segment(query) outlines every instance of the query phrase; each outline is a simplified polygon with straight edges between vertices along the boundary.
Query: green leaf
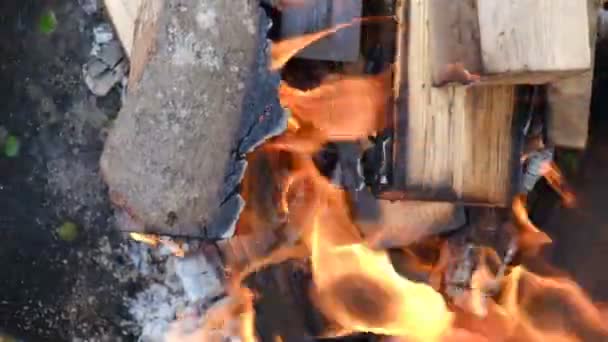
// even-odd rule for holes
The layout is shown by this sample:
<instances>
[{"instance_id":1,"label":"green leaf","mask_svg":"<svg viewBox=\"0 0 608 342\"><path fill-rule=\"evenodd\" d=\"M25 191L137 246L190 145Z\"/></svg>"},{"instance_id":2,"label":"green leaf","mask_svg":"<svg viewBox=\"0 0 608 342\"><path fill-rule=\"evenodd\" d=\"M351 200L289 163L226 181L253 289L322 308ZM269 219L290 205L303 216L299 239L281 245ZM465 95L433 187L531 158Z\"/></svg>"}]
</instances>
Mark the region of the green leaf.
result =
<instances>
[{"instance_id":1,"label":"green leaf","mask_svg":"<svg viewBox=\"0 0 608 342\"><path fill-rule=\"evenodd\" d=\"M57 232L60 238L65 241L70 242L75 241L78 235L78 228L76 224L70 221L65 221L57 230Z\"/></svg>"},{"instance_id":2,"label":"green leaf","mask_svg":"<svg viewBox=\"0 0 608 342\"><path fill-rule=\"evenodd\" d=\"M55 15L53 11L52 10L48 10L40 17L39 24L39 31L45 34L50 34L55 31L57 24L57 20Z\"/></svg>"},{"instance_id":3,"label":"green leaf","mask_svg":"<svg viewBox=\"0 0 608 342\"><path fill-rule=\"evenodd\" d=\"M19 140L16 136L12 135L9 135L6 139L4 146L4 154L8 157L13 158L19 155L21 144Z\"/></svg>"}]
</instances>

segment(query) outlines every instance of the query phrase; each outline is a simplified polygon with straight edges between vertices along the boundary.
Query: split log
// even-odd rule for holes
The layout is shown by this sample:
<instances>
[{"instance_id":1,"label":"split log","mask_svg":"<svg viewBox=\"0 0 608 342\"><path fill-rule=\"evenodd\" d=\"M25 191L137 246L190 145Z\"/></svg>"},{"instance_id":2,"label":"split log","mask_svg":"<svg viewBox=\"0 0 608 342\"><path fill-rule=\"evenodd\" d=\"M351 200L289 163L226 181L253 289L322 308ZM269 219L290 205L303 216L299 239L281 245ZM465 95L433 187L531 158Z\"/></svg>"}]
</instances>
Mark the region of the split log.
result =
<instances>
[{"instance_id":1,"label":"split log","mask_svg":"<svg viewBox=\"0 0 608 342\"><path fill-rule=\"evenodd\" d=\"M548 86L548 104L549 108L548 117L547 134L550 142L555 145L561 147L579 149L585 148L587 142L589 117L590 113L593 77L593 69L582 74L562 80L550 83ZM595 47L598 30L598 13L603 1L599 0L587 0L587 4L589 13L589 39L592 52L595 52Z\"/></svg>"},{"instance_id":2,"label":"split log","mask_svg":"<svg viewBox=\"0 0 608 342\"><path fill-rule=\"evenodd\" d=\"M114 25L115 29L127 55L130 56L133 46L133 41L135 33L135 25L139 9L144 0L105 0L105 6L109 14Z\"/></svg>"},{"instance_id":3,"label":"split log","mask_svg":"<svg viewBox=\"0 0 608 342\"><path fill-rule=\"evenodd\" d=\"M531 84L544 83L588 70L591 64L591 55L587 40L589 19L584 1L558 0L526 0L516 1L469 0L461 1L439 0L429 0L428 15L429 20L433 77L433 84L441 84L449 80L450 67L459 64L468 72L481 75L481 82Z\"/></svg>"},{"instance_id":4,"label":"split log","mask_svg":"<svg viewBox=\"0 0 608 342\"><path fill-rule=\"evenodd\" d=\"M394 132L392 172L392 191L386 191L383 196L392 199L405 197L418 200L453 201L487 205L508 206L517 182L521 136L516 105L516 87L511 85L494 85L467 87L451 85L439 88L433 87L430 56L432 46L428 23L432 7L430 1L410 1L409 9L405 5L397 12L400 16L397 69L395 73L395 87L396 107L393 114Z\"/></svg>"},{"instance_id":5,"label":"split log","mask_svg":"<svg viewBox=\"0 0 608 342\"><path fill-rule=\"evenodd\" d=\"M100 164L102 172L114 203L127 211L139 223L138 230L171 235L222 238L230 236L244 203L236 191L247 164L243 156L268 137L282 132L287 124L277 97L278 75L269 73L266 38L269 22L263 11L256 3L246 0L225 1L221 0L171 2L160 0L144 0L140 7L135 24L128 97L107 139Z\"/></svg>"},{"instance_id":6,"label":"split log","mask_svg":"<svg viewBox=\"0 0 608 342\"><path fill-rule=\"evenodd\" d=\"M361 16L363 7L362 0L315 0L302 2L297 5L287 6L283 10L281 18L281 34L283 38L287 38L320 31L330 28L342 23L347 23ZM298 53L297 57L309 59L354 62L359 58L360 34L362 29L358 23L341 30L309 46Z\"/></svg>"}]
</instances>

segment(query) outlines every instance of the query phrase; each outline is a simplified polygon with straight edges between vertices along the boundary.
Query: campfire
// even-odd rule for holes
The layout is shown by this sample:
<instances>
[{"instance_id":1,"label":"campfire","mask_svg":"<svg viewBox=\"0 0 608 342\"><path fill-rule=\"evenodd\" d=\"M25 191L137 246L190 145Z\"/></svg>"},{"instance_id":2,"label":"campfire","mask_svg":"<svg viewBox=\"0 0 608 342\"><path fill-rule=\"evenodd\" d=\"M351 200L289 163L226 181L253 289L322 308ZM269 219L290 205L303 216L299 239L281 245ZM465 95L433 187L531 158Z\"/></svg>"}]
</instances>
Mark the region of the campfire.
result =
<instances>
[{"instance_id":1,"label":"campfire","mask_svg":"<svg viewBox=\"0 0 608 342\"><path fill-rule=\"evenodd\" d=\"M608 332L601 310L570 279L538 261L544 248L552 241L529 217L529 197L541 177L560 196L564 206L575 208L577 201L553 158L553 150L542 138L543 81L517 78L503 71L492 71L434 52L444 49L429 38L442 32L441 24L434 26L433 5L410 1L410 8L399 2L394 15L361 16L323 29L273 41L269 69L283 74L277 93L287 121L287 129L247 154L247 169L239 191L246 204L238 219L234 236L216 243L224 256L226 297L209 308L195 327L186 331L179 323L170 334L170 341L221 341L233 337L247 342L358 338L377 341L540 341L548 338L563 341L595 341ZM397 49L377 58L367 56L361 61L342 63L310 58L310 47L346 30L371 26L387 27L375 33L396 37L387 44ZM133 233L132 237L141 242L169 247L178 258L187 254L178 243L149 234ZM284 1L279 8L284 11L306 11L305 1ZM482 43L489 28L479 23ZM431 29L426 28L425 15L431 19Z\"/></svg>"}]
</instances>

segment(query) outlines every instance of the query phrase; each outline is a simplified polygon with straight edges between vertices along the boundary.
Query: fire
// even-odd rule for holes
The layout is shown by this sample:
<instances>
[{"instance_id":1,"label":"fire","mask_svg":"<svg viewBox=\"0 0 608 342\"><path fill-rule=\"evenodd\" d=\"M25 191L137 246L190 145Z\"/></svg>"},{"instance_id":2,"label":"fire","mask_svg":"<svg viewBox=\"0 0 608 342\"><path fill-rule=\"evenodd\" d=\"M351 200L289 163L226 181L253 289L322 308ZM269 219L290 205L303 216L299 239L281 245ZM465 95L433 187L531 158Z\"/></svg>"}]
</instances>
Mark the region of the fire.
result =
<instances>
[{"instance_id":1,"label":"fire","mask_svg":"<svg viewBox=\"0 0 608 342\"><path fill-rule=\"evenodd\" d=\"M178 257L185 257L185 251L181 245L167 238L164 238L157 235L140 233L135 232L131 232L129 235L133 240L144 243L153 247L158 247L156 246L162 245L168 248L172 253L174 255Z\"/></svg>"},{"instance_id":2,"label":"fire","mask_svg":"<svg viewBox=\"0 0 608 342\"><path fill-rule=\"evenodd\" d=\"M435 341L450 327L452 317L442 296L428 285L411 281L399 275L395 270L386 252L373 251L361 243L339 246L333 244L327 236L331 230L338 227L320 226L318 218L314 224L312 242L312 267L318 305L327 315L343 327L355 332L370 332L384 335L403 336L421 341Z\"/></svg>"},{"instance_id":3,"label":"fire","mask_svg":"<svg viewBox=\"0 0 608 342\"><path fill-rule=\"evenodd\" d=\"M367 332L385 336L384 342L436 341L440 342L471 341L541 341L551 339L562 341L590 340L608 331L597 308L577 285L565 279L542 277L527 270L522 266L511 267L516 249L537 251L541 246L551 243L551 239L530 220L526 206L527 199L523 194L515 197L512 204L513 225L506 227L516 233L517 241L502 260L494 250L486 251L471 271L470 288L464 289L462 296L448 300L444 296L446 264L455 257L442 241L439 260L419 268L421 273L427 273L427 282L419 282L403 275L386 250L378 250L363 237L352 219L346 193L332 185L315 167L312 156L326 141L353 140L367 137L382 129L391 91L390 86L391 72L373 76L330 76L314 89L301 90L284 83L279 86L280 103L291 112L286 133L263 145L258 152L267 155L281 192L273 206L285 218L279 232L289 238L267 255L250 261L245 265L234 265L227 291L231 299L224 306L210 311L204 319L203 330L208 334L222 332L220 337L239 335L244 342L256 342L254 293L246 287L244 279L267 266L295 258L310 260L313 283L311 297L319 310L335 327L326 334ZM313 42L352 24L346 23L327 30L283 41L273 46L271 69L279 69L300 50ZM574 199L556 165L551 163L543 167L542 174L567 204L573 204ZM157 236L133 234L134 239L155 245L163 242ZM242 219L255 230L269 229L259 221L243 214ZM289 167L279 170L278 154L287 152ZM556 301L566 306L571 318L549 306ZM274 341L283 341L283 336L275 335ZM258 208L271 208L257 203Z\"/></svg>"}]
</instances>

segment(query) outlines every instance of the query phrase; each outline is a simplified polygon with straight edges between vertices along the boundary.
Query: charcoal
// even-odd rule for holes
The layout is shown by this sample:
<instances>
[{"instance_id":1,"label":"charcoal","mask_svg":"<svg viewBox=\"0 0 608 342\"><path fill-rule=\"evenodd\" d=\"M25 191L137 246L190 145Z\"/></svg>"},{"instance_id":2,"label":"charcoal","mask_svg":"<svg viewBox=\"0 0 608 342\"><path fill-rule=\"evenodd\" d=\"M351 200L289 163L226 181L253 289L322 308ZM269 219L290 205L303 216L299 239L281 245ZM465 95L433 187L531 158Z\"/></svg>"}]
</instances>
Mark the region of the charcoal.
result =
<instances>
[{"instance_id":1,"label":"charcoal","mask_svg":"<svg viewBox=\"0 0 608 342\"><path fill-rule=\"evenodd\" d=\"M363 174L361 163L362 150L359 144L354 142L341 142L336 144L337 148L338 162L341 172L339 181L341 186L345 189L351 191L360 191L365 185L365 180Z\"/></svg>"}]
</instances>

